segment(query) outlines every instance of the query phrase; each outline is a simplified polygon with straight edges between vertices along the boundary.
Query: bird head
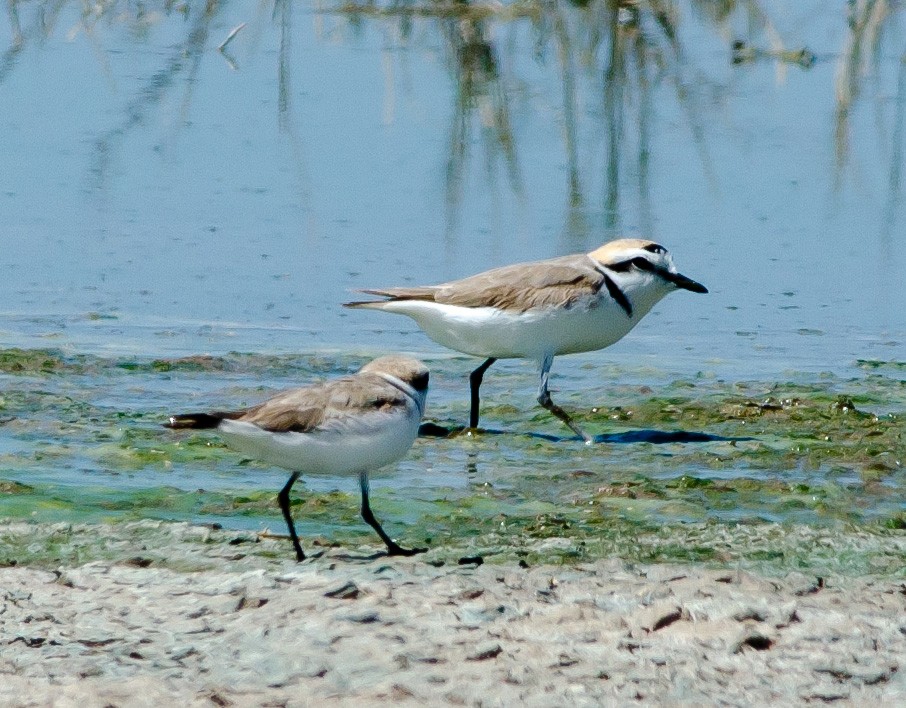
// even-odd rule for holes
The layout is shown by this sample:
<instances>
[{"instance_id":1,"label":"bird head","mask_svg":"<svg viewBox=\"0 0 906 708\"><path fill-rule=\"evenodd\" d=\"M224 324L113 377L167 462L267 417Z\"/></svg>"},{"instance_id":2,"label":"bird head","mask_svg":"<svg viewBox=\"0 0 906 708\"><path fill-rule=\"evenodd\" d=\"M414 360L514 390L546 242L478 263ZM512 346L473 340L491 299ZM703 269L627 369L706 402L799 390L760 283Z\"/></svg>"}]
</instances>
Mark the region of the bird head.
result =
<instances>
[{"instance_id":1,"label":"bird head","mask_svg":"<svg viewBox=\"0 0 906 708\"><path fill-rule=\"evenodd\" d=\"M418 404L420 410L423 414L426 400L429 380L429 370L422 362L414 358L402 355L394 354L380 357L371 361L360 369L359 373L372 373L397 379L411 389Z\"/></svg>"},{"instance_id":2,"label":"bird head","mask_svg":"<svg viewBox=\"0 0 906 708\"><path fill-rule=\"evenodd\" d=\"M629 292L644 290L650 290L659 294L659 299L675 289L683 289L698 293L708 293L707 287L678 272L667 249L655 242L637 239L620 239L608 243L589 253L590 257L607 270L621 288Z\"/></svg>"}]
</instances>

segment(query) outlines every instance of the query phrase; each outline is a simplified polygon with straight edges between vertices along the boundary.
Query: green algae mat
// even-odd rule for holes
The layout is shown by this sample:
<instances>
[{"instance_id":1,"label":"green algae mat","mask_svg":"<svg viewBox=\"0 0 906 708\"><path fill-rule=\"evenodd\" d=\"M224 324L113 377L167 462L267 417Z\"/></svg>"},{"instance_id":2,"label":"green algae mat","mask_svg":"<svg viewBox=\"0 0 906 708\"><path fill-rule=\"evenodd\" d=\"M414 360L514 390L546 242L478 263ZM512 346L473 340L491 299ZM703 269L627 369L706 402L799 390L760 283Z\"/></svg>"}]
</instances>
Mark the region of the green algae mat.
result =
<instances>
[{"instance_id":1,"label":"green algae mat","mask_svg":"<svg viewBox=\"0 0 906 708\"><path fill-rule=\"evenodd\" d=\"M489 379L482 414L486 431L473 436L457 432L467 414L467 374L474 360L449 356L428 361L433 373L428 416L434 430L452 434L421 437L405 461L373 474L373 507L390 533L405 543L429 544L428 562L454 562L462 556L481 555L485 560L574 563L610 556L648 562L694 562L781 572L790 570L906 576L906 361L856 361L842 373L785 373L782 380L725 380L705 375L686 377L593 363L566 370L556 399L602 442L589 446L567 436L557 422L534 405L534 371L528 364L504 366ZM245 544L263 531L285 532L274 498L287 473L245 460L225 448L215 434L175 433L160 427L169 413L252 404L275 390L354 370L369 357L327 354L290 356L250 354L159 359L74 355L52 350L0 350L0 520L0 563L48 565L136 555L137 549L172 543L172 530L145 522L184 522L210 528L198 557L222 546L234 553L283 558L283 540ZM311 476L297 487L293 511L305 545L371 545L371 531L359 518L356 480ZM197 534L181 534L179 543L201 543Z\"/></svg>"}]
</instances>

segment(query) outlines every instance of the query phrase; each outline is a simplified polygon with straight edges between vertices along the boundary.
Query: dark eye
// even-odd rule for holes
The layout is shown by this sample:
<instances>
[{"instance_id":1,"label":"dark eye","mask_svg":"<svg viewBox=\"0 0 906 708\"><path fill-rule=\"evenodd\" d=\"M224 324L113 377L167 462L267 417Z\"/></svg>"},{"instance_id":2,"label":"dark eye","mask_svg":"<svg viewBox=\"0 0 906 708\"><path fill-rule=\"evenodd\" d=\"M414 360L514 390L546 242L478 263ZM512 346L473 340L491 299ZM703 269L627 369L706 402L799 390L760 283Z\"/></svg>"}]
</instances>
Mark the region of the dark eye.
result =
<instances>
[{"instance_id":1,"label":"dark eye","mask_svg":"<svg viewBox=\"0 0 906 708\"><path fill-rule=\"evenodd\" d=\"M429 373L427 371L423 373L413 377L409 384L417 391L424 391L427 389L429 381Z\"/></svg>"},{"instance_id":2,"label":"dark eye","mask_svg":"<svg viewBox=\"0 0 906 708\"><path fill-rule=\"evenodd\" d=\"M647 259L643 257L637 257L632 259L631 263L637 268L641 270L650 271L654 270L654 266Z\"/></svg>"},{"instance_id":3,"label":"dark eye","mask_svg":"<svg viewBox=\"0 0 906 708\"><path fill-rule=\"evenodd\" d=\"M654 254L662 254L666 253L666 249L662 245L652 243L644 246L644 250L648 251Z\"/></svg>"}]
</instances>

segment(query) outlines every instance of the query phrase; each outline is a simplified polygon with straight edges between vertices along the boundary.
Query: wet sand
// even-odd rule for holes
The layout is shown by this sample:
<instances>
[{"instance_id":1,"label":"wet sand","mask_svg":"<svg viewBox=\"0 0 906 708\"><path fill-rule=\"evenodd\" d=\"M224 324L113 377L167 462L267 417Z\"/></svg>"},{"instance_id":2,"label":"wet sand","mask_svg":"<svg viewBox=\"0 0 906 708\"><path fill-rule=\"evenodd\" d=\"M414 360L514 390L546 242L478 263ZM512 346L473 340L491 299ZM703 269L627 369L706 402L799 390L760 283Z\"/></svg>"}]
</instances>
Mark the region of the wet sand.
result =
<instances>
[{"instance_id":1,"label":"wet sand","mask_svg":"<svg viewBox=\"0 0 906 708\"><path fill-rule=\"evenodd\" d=\"M906 587L901 580L793 574L778 578L690 565L632 565L615 558L573 566L465 565L375 556L332 547L302 565L283 558L250 557L234 545L217 542L192 546L204 559L179 558L180 548L145 547L132 557L48 567L0 567L0 704L7 706L256 705L366 704L555 705L718 703L729 705L823 703L903 705L906 696ZM169 524L188 535L206 539L201 528ZM7 524L1 533L21 534L27 525ZM261 543L283 552L283 541L268 539ZM173 554L164 566L154 554ZM103 529L116 542L117 526Z\"/></svg>"}]
</instances>

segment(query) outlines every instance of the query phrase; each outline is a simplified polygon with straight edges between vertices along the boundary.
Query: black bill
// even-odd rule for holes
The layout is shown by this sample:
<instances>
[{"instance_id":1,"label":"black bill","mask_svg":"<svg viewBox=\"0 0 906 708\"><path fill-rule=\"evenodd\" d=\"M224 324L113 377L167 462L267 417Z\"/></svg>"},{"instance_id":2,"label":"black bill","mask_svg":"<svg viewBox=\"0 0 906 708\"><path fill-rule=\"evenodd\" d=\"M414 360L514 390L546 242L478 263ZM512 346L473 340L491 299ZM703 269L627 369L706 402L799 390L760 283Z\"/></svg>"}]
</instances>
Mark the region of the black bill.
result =
<instances>
[{"instance_id":1,"label":"black bill","mask_svg":"<svg viewBox=\"0 0 906 708\"><path fill-rule=\"evenodd\" d=\"M707 288L698 282L678 273L673 273L666 271L660 271L660 274L667 280L675 284L677 288L685 289L696 293L700 293L704 294L709 292Z\"/></svg>"}]
</instances>

